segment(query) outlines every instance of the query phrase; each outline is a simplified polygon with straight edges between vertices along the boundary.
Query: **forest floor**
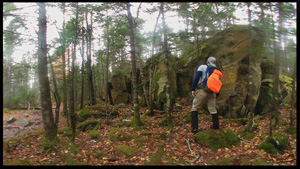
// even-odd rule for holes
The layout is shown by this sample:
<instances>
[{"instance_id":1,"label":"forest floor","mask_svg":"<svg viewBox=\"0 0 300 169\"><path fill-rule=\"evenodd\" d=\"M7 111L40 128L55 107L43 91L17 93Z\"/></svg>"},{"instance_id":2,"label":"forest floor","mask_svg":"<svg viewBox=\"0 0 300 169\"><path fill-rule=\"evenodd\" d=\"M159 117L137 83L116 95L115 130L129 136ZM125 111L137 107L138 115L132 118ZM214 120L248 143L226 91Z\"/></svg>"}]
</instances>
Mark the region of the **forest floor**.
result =
<instances>
[{"instance_id":1,"label":"forest floor","mask_svg":"<svg viewBox=\"0 0 300 169\"><path fill-rule=\"evenodd\" d=\"M254 133L256 134L251 140L238 135L240 142L239 146L234 146L223 149L212 150L196 142L193 137L188 113L191 107L185 99L178 99L177 102L181 106L174 106L172 113L174 125L170 126L163 125L163 119L166 117L163 112L155 110L155 116L141 115L141 119L144 125L138 130L134 130L133 127L126 125L126 121L130 121L133 117L133 108L130 104L123 108L119 108L119 116L97 119L100 123L96 130L100 132L96 138L92 138L88 131L83 132L79 130L75 140L75 144L71 144L69 139L64 132L59 132L58 137L59 142L55 145L56 151L48 152L44 152L40 143L43 137L43 129L41 124L36 126L30 125L33 131L24 131L20 128L21 131L9 131L17 128L9 127L5 124L9 116L13 115L17 118L29 118L37 120L36 113L24 111L5 111L3 117L3 165L91 165L95 166L104 165L204 165L282 165L293 166L297 165L297 140L295 135L286 134L285 130L289 125L289 110L285 109L280 109L280 122L273 132L280 132L289 138L289 148L280 154L270 154L257 147L263 142L268 135L269 131L269 115L263 117ZM240 121L227 119L220 117L220 129L232 129L236 134L244 126ZM212 124L210 115L202 113L199 116L199 127L200 131L207 130L212 130L208 127ZM63 129L67 125L65 117L60 116L59 129ZM141 107L139 112L145 112L146 108ZM124 149L128 149L132 150L124 154ZM38 118L41 120L41 113ZM23 116L27 112L27 117ZM17 121L11 124L12 125L18 122Z\"/></svg>"}]
</instances>

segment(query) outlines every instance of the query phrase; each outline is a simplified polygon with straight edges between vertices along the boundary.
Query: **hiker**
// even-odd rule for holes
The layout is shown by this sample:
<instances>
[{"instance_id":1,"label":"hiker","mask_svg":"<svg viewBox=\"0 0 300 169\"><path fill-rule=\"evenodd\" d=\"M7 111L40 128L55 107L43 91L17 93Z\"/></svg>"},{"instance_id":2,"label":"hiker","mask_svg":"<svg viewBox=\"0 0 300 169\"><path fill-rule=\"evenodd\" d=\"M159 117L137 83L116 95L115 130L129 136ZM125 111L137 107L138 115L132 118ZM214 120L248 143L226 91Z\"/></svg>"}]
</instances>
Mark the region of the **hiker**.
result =
<instances>
[{"instance_id":1,"label":"hiker","mask_svg":"<svg viewBox=\"0 0 300 169\"><path fill-rule=\"evenodd\" d=\"M207 61L207 65L201 65L199 66L192 85L192 96L194 97L191 111L192 111L191 115L192 133L195 133L194 134L198 132L198 111L202 106L204 104L207 102L208 109L212 117L213 124L209 127L212 129L219 129L219 122L216 107L216 98L219 94L220 93L215 93L207 88L207 80L209 76L213 73L214 69L218 69L216 67L216 59L213 57L209 57Z\"/></svg>"}]
</instances>

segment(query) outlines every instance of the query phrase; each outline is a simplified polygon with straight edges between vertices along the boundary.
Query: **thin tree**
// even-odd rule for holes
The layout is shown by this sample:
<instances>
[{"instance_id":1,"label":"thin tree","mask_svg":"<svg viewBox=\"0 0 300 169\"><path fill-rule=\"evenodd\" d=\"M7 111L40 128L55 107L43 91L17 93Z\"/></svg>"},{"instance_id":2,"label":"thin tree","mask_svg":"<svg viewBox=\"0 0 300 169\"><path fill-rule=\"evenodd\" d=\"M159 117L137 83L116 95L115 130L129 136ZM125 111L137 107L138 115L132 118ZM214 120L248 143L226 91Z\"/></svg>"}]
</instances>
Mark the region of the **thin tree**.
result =
<instances>
[{"instance_id":1,"label":"thin tree","mask_svg":"<svg viewBox=\"0 0 300 169\"><path fill-rule=\"evenodd\" d=\"M247 2L248 15L248 19L249 25L248 25L249 43L248 51L249 55L249 65L248 69L249 73L248 92L249 98L249 110L248 114L249 118L248 123L247 130L244 131L250 131L252 126L252 120L254 115L253 108L254 108L253 106L252 91L253 93L252 74L251 66L252 60L251 60L253 52L252 49L252 35L251 18L251 11L250 9L251 3Z\"/></svg>"},{"instance_id":2,"label":"thin tree","mask_svg":"<svg viewBox=\"0 0 300 169\"><path fill-rule=\"evenodd\" d=\"M153 93L152 88L153 72L152 65L153 67L153 58L155 45L156 35L156 30L159 18L161 14L161 10L159 10L159 14L158 14L154 28L153 35L152 48L151 53L150 64L149 68L150 70L149 77L150 75L149 90L149 105L150 113L153 117L154 113L153 109L154 105L153 106L154 102L152 96Z\"/></svg>"},{"instance_id":3,"label":"thin tree","mask_svg":"<svg viewBox=\"0 0 300 169\"><path fill-rule=\"evenodd\" d=\"M91 24L88 24L88 19L87 15L88 11L86 11L86 15L87 37L88 54L87 57L87 67L88 79L90 102L91 105L95 105L96 103L94 92L93 78L91 64L91 50L92 34L92 18L91 20ZM92 13L91 14L92 16Z\"/></svg>"},{"instance_id":4,"label":"thin tree","mask_svg":"<svg viewBox=\"0 0 300 169\"><path fill-rule=\"evenodd\" d=\"M142 68L142 57L141 59L142 48L141 43L138 42L138 38L136 36L136 41L134 42L137 42L137 53L136 51L138 61L138 65L140 69L140 77L142 84L144 96L144 98L148 108L150 107L149 97L148 97L149 95L147 91L146 82L147 79L145 77L144 72ZM140 4L137 11L137 15L136 19L140 18L139 17L139 13L141 8L142 3L140 3ZM137 25L135 25L134 28L134 32L137 32L136 27L137 29ZM135 24L137 24L136 21Z\"/></svg>"},{"instance_id":5,"label":"thin tree","mask_svg":"<svg viewBox=\"0 0 300 169\"><path fill-rule=\"evenodd\" d=\"M132 69L132 86L133 92L132 90L134 109L134 116L133 125L136 126L141 126L142 124L140 117L138 100L137 85L137 80L136 65L136 61L135 42L135 38L133 19L130 10L130 3L126 3L128 16L127 17L129 23L130 31L130 44L131 52L130 50L131 55Z\"/></svg>"},{"instance_id":6,"label":"thin tree","mask_svg":"<svg viewBox=\"0 0 300 169\"><path fill-rule=\"evenodd\" d=\"M52 76L53 83L54 87L54 91L51 92L53 93L55 100L56 104L55 113L55 121L56 127L58 130L59 117L59 113L61 101L57 86L57 82L55 76L52 60L49 54L48 55L48 56L50 64Z\"/></svg>"},{"instance_id":7,"label":"thin tree","mask_svg":"<svg viewBox=\"0 0 300 169\"><path fill-rule=\"evenodd\" d=\"M77 38L78 34L77 30L78 24L78 3L76 3L76 17L74 25L75 31L75 35L73 44L74 46L72 60L71 76L70 89L70 118L71 122L72 134L71 140L73 143L75 139L76 127L76 116L75 112L74 97L74 76L75 66L76 52Z\"/></svg>"},{"instance_id":8,"label":"thin tree","mask_svg":"<svg viewBox=\"0 0 300 169\"><path fill-rule=\"evenodd\" d=\"M81 96L80 105L80 109L83 109L84 92L84 44L85 40L84 42L85 33L85 29L82 25L82 46L81 50L82 49L81 53L82 59L81 74Z\"/></svg>"},{"instance_id":9,"label":"thin tree","mask_svg":"<svg viewBox=\"0 0 300 169\"><path fill-rule=\"evenodd\" d=\"M63 1L62 5L63 11L63 33L62 33L63 35L61 36L62 40L62 60L63 82L63 114L67 117L67 121L68 121L68 117L67 100L67 95L66 84L67 86L66 81L66 69L65 71L66 67L65 58L66 47L65 42L66 44L65 39L65 4Z\"/></svg>"},{"instance_id":10,"label":"thin tree","mask_svg":"<svg viewBox=\"0 0 300 169\"><path fill-rule=\"evenodd\" d=\"M297 71L297 67L296 64L297 64L295 61L294 67L292 74L293 80L293 84L292 82L293 86L292 91L291 101L290 106L291 104L290 117L290 127L293 126L294 126L294 114L293 112L294 106L295 100L294 102L296 89L295 86L295 82L297 77L296 75Z\"/></svg>"},{"instance_id":11,"label":"thin tree","mask_svg":"<svg viewBox=\"0 0 300 169\"><path fill-rule=\"evenodd\" d=\"M50 89L48 76L47 59L47 54L46 33L46 27L47 29L46 20L46 14L45 3L38 3L39 9L39 15L38 22L39 20L38 43L38 71L40 90L41 109L42 115L43 123L45 134L45 138L50 141L56 139L57 131L52 112L51 98L50 93Z\"/></svg>"},{"instance_id":12,"label":"thin tree","mask_svg":"<svg viewBox=\"0 0 300 169\"><path fill-rule=\"evenodd\" d=\"M280 59L282 56L282 44L281 46L282 40L282 35L283 19L284 21L283 14L283 4L282 2L278 2L277 4L278 12L278 19L279 17L278 24L278 40L279 48L277 48L277 55L275 55L275 75L274 92L276 92L277 99L276 99L274 115L275 121L274 126L278 125L279 121L279 88L280 88L279 84L280 68L281 64L280 63Z\"/></svg>"},{"instance_id":13,"label":"thin tree","mask_svg":"<svg viewBox=\"0 0 300 169\"><path fill-rule=\"evenodd\" d=\"M106 32L107 40L106 38L107 42L106 55L106 69L105 84L105 102L108 103L109 103L109 95L108 80L109 66L109 62L110 48L110 44L109 29L109 22L108 13L108 9L106 9Z\"/></svg>"},{"instance_id":14,"label":"thin tree","mask_svg":"<svg viewBox=\"0 0 300 169\"><path fill-rule=\"evenodd\" d=\"M165 18L164 7L164 3L161 3L161 7L160 5L162 15L163 29L164 41L163 50L165 55L166 73L166 111L168 115L168 124L172 123L171 122L171 102L170 93L169 70L169 63L168 48L166 28Z\"/></svg>"}]
</instances>

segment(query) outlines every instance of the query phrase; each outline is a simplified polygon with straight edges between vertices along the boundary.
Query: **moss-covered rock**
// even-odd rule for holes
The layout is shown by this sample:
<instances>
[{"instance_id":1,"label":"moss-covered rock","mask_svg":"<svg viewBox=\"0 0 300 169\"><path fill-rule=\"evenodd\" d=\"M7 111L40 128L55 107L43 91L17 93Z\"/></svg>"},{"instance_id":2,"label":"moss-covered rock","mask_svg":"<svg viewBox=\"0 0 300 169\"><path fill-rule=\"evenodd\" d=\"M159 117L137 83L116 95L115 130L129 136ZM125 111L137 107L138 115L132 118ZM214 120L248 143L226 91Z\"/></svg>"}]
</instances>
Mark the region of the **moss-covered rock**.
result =
<instances>
[{"instance_id":1,"label":"moss-covered rock","mask_svg":"<svg viewBox=\"0 0 300 169\"><path fill-rule=\"evenodd\" d=\"M127 158L130 158L137 155L140 151L139 149L125 145L118 145L117 148L117 150L121 151L122 153L126 155Z\"/></svg>"},{"instance_id":2,"label":"moss-covered rock","mask_svg":"<svg viewBox=\"0 0 300 169\"><path fill-rule=\"evenodd\" d=\"M115 141L126 141L128 142L135 138L137 138L133 135L128 134L125 132L123 132L122 128L115 128L110 131L107 138L110 140L114 142Z\"/></svg>"},{"instance_id":3,"label":"moss-covered rock","mask_svg":"<svg viewBox=\"0 0 300 169\"><path fill-rule=\"evenodd\" d=\"M128 99L128 92L126 84L126 79L125 75L121 72L118 72L113 75L111 80L112 88L111 93L113 104L127 103Z\"/></svg>"},{"instance_id":4,"label":"moss-covered rock","mask_svg":"<svg viewBox=\"0 0 300 169\"><path fill-rule=\"evenodd\" d=\"M212 148L210 149L215 150L223 148L231 148L233 144L234 145L236 146L240 144L239 139L235 133L230 129L224 130L226 129L222 129L218 130L215 130L201 131L192 136L199 144Z\"/></svg>"},{"instance_id":5,"label":"moss-covered rock","mask_svg":"<svg viewBox=\"0 0 300 169\"><path fill-rule=\"evenodd\" d=\"M110 116L110 117L114 117L119 115L118 110L119 106L113 106L108 104L102 103L103 104L94 105L85 107L79 111L77 113L77 120L78 122L82 122L88 119L89 118L98 118Z\"/></svg>"},{"instance_id":6,"label":"moss-covered rock","mask_svg":"<svg viewBox=\"0 0 300 169\"><path fill-rule=\"evenodd\" d=\"M269 112L274 111L275 98L273 95L273 87L274 71L273 73L274 67L274 61L269 59L264 59L261 65L262 75L261 80L262 78L261 84L260 93L255 109L255 114L260 114L262 115Z\"/></svg>"},{"instance_id":7,"label":"moss-covered rock","mask_svg":"<svg viewBox=\"0 0 300 169\"><path fill-rule=\"evenodd\" d=\"M275 144L273 144L269 142L262 142L259 146L259 148L264 150L268 153L272 154L276 154L278 151L274 145Z\"/></svg>"},{"instance_id":8,"label":"moss-covered rock","mask_svg":"<svg viewBox=\"0 0 300 169\"><path fill-rule=\"evenodd\" d=\"M85 131L92 130L101 124L100 123L98 120L87 120L83 122L78 124L77 128L82 131Z\"/></svg>"},{"instance_id":9,"label":"moss-covered rock","mask_svg":"<svg viewBox=\"0 0 300 169\"><path fill-rule=\"evenodd\" d=\"M100 131L96 130L91 130L90 132L89 130L89 135L90 135L92 139L94 139L98 138Z\"/></svg>"},{"instance_id":10,"label":"moss-covered rock","mask_svg":"<svg viewBox=\"0 0 300 169\"><path fill-rule=\"evenodd\" d=\"M219 32L214 35L200 44L200 48L195 46L187 49L179 58L179 62L182 62L181 66L182 72L180 76L183 79L178 82L185 81L191 86L191 80L183 80L190 76L192 80L194 78L197 68L202 64L206 64L207 57L214 56L217 60L217 67L221 69L223 76L221 80L223 84L220 94L217 101L217 109L219 114L225 117L238 118L245 117L250 109L254 108L259 95L261 71L260 65L264 56L266 56L263 45L264 39L263 31L255 27L251 27L252 38L249 38L249 25L236 25L234 26ZM249 39L252 39L252 45L251 64L249 67ZM186 90L183 92L179 94L190 93L188 86L180 85L184 88L178 87L178 90ZM253 78L250 79L249 72L251 72ZM199 52L199 58L197 56ZM247 86L251 85L251 88Z\"/></svg>"},{"instance_id":11,"label":"moss-covered rock","mask_svg":"<svg viewBox=\"0 0 300 169\"><path fill-rule=\"evenodd\" d=\"M60 134L64 137L66 137L71 138L72 136L72 128L70 127L63 127L65 128L61 128L58 130L58 134ZM76 132L76 136L78 136L78 132Z\"/></svg>"},{"instance_id":12,"label":"moss-covered rock","mask_svg":"<svg viewBox=\"0 0 300 169\"><path fill-rule=\"evenodd\" d=\"M166 74L166 67L165 60L166 56L165 56L164 52L160 52L148 59L144 67L143 66L143 70L145 73L144 77L149 77L149 70L152 69L153 71L153 80L151 85L154 92L152 98L154 98L156 108L163 110L165 109L166 99L166 87L167 83ZM175 103L178 94L177 93L177 66L176 57L170 53L168 54L169 62L169 75L170 95L171 103ZM151 60L152 58L152 67L150 67Z\"/></svg>"},{"instance_id":13,"label":"moss-covered rock","mask_svg":"<svg viewBox=\"0 0 300 169\"><path fill-rule=\"evenodd\" d=\"M147 165L161 165L162 163L162 157L165 152L164 149L164 145L161 143L157 143L158 150L154 153L153 152L150 156L150 162L144 163Z\"/></svg>"},{"instance_id":14,"label":"moss-covered rock","mask_svg":"<svg viewBox=\"0 0 300 169\"><path fill-rule=\"evenodd\" d=\"M289 146L289 144L288 137L283 135L282 133L276 132L273 135L273 137L267 137L266 140L259 145L258 148L262 149L269 153L274 154L279 153L283 153L283 150L287 149Z\"/></svg>"},{"instance_id":15,"label":"moss-covered rock","mask_svg":"<svg viewBox=\"0 0 300 169\"><path fill-rule=\"evenodd\" d=\"M49 141L47 138L46 140L44 136L38 144L38 146L43 148L43 152L47 154L51 153L53 151L58 151L56 147L56 146L59 142L58 138L53 139L55 140Z\"/></svg>"}]
</instances>

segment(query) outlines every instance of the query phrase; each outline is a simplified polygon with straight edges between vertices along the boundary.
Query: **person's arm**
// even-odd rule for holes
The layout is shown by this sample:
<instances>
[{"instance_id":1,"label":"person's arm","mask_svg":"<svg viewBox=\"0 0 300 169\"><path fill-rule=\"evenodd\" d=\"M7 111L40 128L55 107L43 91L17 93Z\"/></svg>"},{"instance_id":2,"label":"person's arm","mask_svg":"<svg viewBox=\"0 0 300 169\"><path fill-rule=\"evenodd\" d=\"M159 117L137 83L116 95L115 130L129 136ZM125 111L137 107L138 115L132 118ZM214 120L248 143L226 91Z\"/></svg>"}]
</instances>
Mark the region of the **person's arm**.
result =
<instances>
[{"instance_id":1,"label":"person's arm","mask_svg":"<svg viewBox=\"0 0 300 169\"><path fill-rule=\"evenodd\" d=\"M198 83L200 78L202 75L202 71L197 71L196 75L195 76L192 84L192 88L191 91L195 91L197 84Z\"/></svg>"}]
</instances>

